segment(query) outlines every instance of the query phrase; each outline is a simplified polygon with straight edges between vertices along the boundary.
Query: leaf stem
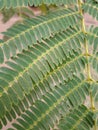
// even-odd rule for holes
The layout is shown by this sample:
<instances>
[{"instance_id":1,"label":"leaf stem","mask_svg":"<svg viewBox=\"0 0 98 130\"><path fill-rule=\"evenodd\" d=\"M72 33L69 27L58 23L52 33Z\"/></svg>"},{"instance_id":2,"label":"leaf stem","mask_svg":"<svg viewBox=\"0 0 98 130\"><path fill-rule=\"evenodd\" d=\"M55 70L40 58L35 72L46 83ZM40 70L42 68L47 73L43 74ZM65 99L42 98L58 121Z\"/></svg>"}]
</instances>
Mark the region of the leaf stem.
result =
<instances>
[{"instance_id":1,"label":"leaf stem","mask_svg":"<svg viewBox=\"0 0 98 130\"><path fill-rule=\"evenodd\" d=\"M85 47L85 51L87 62L87 67L86 65L87 73L87 79L89 82L91 78L92 80L91 75L90 68L89 59L88 55L91 55L89 53L88 44L86 38L84 38ZM81 26L82 30L85 35L88 34L86 32L85 25L84 16L81 21ZM82 4L81 0L78 0L79 10L80 10L80 14L83 16L84 13L82 9Z\"/></svg>"},{"instance_id":2,"label":"leaf stem","mask_svg":"<svg viewBox=\"0 0 98 130\"><path fill-rule=\"evenodd\" d=\"M91 73L90 68L89 59L88 55L90 55L89 52L88 44L86 38L84 38L85 47L85 51L87 62L86 69L87 75L87 79L90 84L92 83L89 81L92 81ZM91 108L93 112L95 110L95 106L92 94L91 90L89 93L90 96ZM85 25L84 16L81 21L81 26L82 30L85 35L88 34L86 32ZM83 16L84 13L82 8L82 4L83 4L81 0L78 0L78 3L80 14ZM94 122L94 130L97 130L96 123L96 119Z\"/></svg>"}]
</instances>

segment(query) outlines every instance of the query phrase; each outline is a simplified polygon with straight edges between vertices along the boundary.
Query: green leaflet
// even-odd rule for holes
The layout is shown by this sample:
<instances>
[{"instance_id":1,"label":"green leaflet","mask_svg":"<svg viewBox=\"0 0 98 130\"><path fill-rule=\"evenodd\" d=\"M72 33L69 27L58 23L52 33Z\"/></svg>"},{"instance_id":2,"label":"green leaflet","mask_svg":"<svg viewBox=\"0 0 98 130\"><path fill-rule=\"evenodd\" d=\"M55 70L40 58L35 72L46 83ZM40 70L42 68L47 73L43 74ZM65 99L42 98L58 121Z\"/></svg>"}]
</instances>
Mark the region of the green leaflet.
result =
<instances>
[{"instance_id":1,"label":"green leaflet","mask_svg":"<svg viewBox=\"0 0 98 130\"><path fill-rule=\"evenodd\" d=\"M77 19L81 17L79 13L80 12L76 10L78 9L72 10L74 9L60 9L56 11L48 14L49 15L43 16L39 16L36 18L26 20L23 24L18 25L11 28L6 32L3 34L10 36L10 39L0 44L1 62L4 62L4 55L7 60L11 58L12 57L16 57L17 53L21 53L24 50L28 50L28 47L33 45L36 44L38 43L36 42L42 42L42 39L48 39L51 35L55 35L58 32L63 31L70 26L72 26L76 24L77 23ZM79 23L79 20L78 21Z\"/></svg>"},{"instance_id":2,"label":"green leaflet","mask_svg":"<svg viewBox=\"0 0 98 130\"><path fill-rule=\"evenodd\" d=\"M57 0L59 1L55 0L50 0L52 1L48 0L42 0L44 1L40 0L35 0L37 1L33 0L14 0L16 1L10 0L11 1L5 0L0 0L0 9L5 8L3 7L8 8L14 7L12 8L20 7L29 6L27 5L34 6L32 5L37 6L44 4L43 3L47 5L54 4L59 5L68 4L72 4L73 2L73 4L77 1L75 0L61 0L63 1Z\"/></svg>"},{"instance_id":3,"label":"green leaflet","mask_svg":"<svg viewBox=\"0 0 98 130\"><path fill-rule=\"evenodd\" d=\"M91 90L94 101L97 103L98 99L98 83L96 82L94 83L92 83L91 86Z\"/></svg>"},{"instance_id":4,"label":"green leaflet","mask_svg":"<svg viewBox=\"0 0 98 130\"><path fill-rule=\"evenodd\" d=\"M0 118L3 117L1 116L5 114L5 109L1 100L0 101L0 109L1 113L0 114Z\"/></svg>"},{"instance_id":5,"label":"green leaflet","mask_svg":"<svg viewBox=\"0 0 98 130\"><path fill-rule=\"evenodd\" d=\"M4 59L4 56L2 48L0 48L0 63L3 63Z\"/></svg>"},{"instance_id":6,"label":"green leaflet","mask_svg":"<svg viewBox=\"0 0 98 130\"><path fill-rule=\"evenodd\" d=\"M55 85L59 83L60 82L64 83L64 80L68 81L69 78L70 80L72 76L72 72L76 72L77 73L79 67L79 71L81 72L81 71L85 66L85 58L81 53L79 49L81 45L82 44L77 44L76 39L80 38L80 42L82 42L84 37L79 29L79 28L76 29L72 28L74 29L69 28L71 34L65 33L61 33L56 35L49 40L43 41L43 43L35 45L34 47L29 48L29 50L25 51L21 54L17 55L17 58L13 58L12 61L10 61L6 62L7 66L10 66L8 67L1 67L0 70L1 74L0 77L2 85L1 87L3 90L1 90L1 97L3 98L4 91L8 94L6 95L10 97L10 101L12 104L17 106L19 102L20 101L25 102L23 101L25 96L29 98L30 94L33 93L33 101L37 101L36 100L41 98L43 94L54 89ZM74 40L75 45L74 47L73 41ZM70 48L69 49L68 44L70 44ZM55 57L51 56L55 54ZM13 94L11 94L11 91L13 91ZM15 95L17 95L17 98L15 98ZM7 104L6 101L4 104L8 105ZM6 81L5 79L4 77L6 77ZM69 36L69 37L66 36L70 35ZM14 80L13 78L14 75Z\"/></svg>"},{"instance_id":7,"label":"green leaflet","mask_svg":"<svg viewBox=\"0 0 98 130\"><path fill-rule=\"evenodd\" d=\"M93 125L93 114L89 109L82 105L83 106L79 106L78 108L74 110L69 114L62 119L61 120L59 123L59 129L62 130L67 130L65 129L74 130L90 130L90 129Z\"/></svg>"},{"instance_id":8,"label":"green leaflet","mask_svg":"<svg viewBox=\"0 0 98 130\"><path fill-rule=\"evenodd\" d=\"M29 129L27 130L36 129L48 129L50 124L51 127L55 126L54 125L54 123L56 123L58 116L60 119L60 117L59 113L63 113L61 112L65 111L66 114L68 112L68 108L66 109L67 105L64 110L64 105L63 102L69 100L74 103L72 105L75 107L77 103L80 104L82 103L84 99L85 99L84 94L88 93L89 85L83 78L81 79L80 79L76 77L75 78L71 80L66 84L65 85L63 84L58 85L51 93L48 93L44 96L43 96L42 100L36 101L34 105L30 107L30 112L29 110L25 111L25 113L21 115L23 119L18 118L16 123L13 123L13 126L17 129L24 129L22 130ZM74 92L76 92L80 98L76 98ZM48 121L52 119L53 120L52 122ZM74 85L73 83L74 81Z\"/></svg>"},{"instance_id":9,"label":"green leaflet","mask_svg":"<svg viewBox=\"0 0 98 130\"><path fill-rule=\"evenodd\" d=\"M49 7L55 4L60 7L55 9L55 11L52 10L45 15L38 16L34 18L27 19L21 24L19 24L10 28L5 32L2 32L10 38L6 41L0 40L0 129L4 129L13 130L48 130L57 128L61 130L89 130L94 126L97 119L97 111L93 105L93 104L98 102L98 92L97 90L98 86L97 82L98 68L98 27L91 26L89 30L87 31L84 26L84 17L83 13L87 12L97 19L98 11L98 4L97 0L87 0L83 3L79 0L37 0L0 0L0 8L6 7L5 8L26 6L30 5L37 6L43 4ZM86 107L87 104L83 105L89 95L91 102L91 106ZM95 78L92 73L92 72L96 73Z\"/></svg>"},{"instance_id":10,"label":"green leaflet","mask_svg":"<svg viewBox=\"0 0 98 130\"><path fill-rule=\"evenodd\" d=\"M86 0L85 4L83 4L83 7L84 11L88 13L92 16L98 20L98 2L97 4L96 0Z\"/></svg>"},{"instance_id":11,"label":"green leaflet","mask_svg":"<svg viewBox=\"0 0 98 130\"><path fill-rule=\"evenodd\" d=\"M91 45L93 49L92 50L91 56L90 56L89 60L92 65L93 69L97 70L95 71L98 72L98 27L91 26L88 32L88 42L90 45L90 47Z\"/></svg>"}]
</instances>

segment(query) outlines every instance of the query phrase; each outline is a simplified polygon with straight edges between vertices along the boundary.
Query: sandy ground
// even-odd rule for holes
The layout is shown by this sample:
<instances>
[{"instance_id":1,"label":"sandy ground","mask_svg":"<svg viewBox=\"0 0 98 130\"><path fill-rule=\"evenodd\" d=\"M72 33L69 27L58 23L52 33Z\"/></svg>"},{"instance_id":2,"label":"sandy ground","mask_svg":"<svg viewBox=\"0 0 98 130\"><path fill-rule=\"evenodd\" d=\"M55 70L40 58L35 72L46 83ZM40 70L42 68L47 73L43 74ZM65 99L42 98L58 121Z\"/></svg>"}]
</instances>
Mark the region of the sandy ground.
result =
<instances>
[{"instance_id":1,"label":"sandy ground","mask_svg":"<svg viewBox=\"0 0 98 130\"><path fill-rule=\"evenodd\" d=\"M93 24L94 26L98 26L98 21L97 21L89 15L87 14L84 15L86 25L89 26Z\"/></svg>"},{"instance_id":2,"label":"sandy ground","mask_svg":"<svg viewBox=\"0 0 98 130\"><path fill-rule=\"evenodd\" d=\"M17 16L12 17L9 21L4 24L2 21L2 15L0 15L0 32L3 32L7 30L6 29L10 28L15 22L19 20L19 17ZM2 37L4 36L0 33L0 39L4 38Z\"/></svg>"}]
</instances>

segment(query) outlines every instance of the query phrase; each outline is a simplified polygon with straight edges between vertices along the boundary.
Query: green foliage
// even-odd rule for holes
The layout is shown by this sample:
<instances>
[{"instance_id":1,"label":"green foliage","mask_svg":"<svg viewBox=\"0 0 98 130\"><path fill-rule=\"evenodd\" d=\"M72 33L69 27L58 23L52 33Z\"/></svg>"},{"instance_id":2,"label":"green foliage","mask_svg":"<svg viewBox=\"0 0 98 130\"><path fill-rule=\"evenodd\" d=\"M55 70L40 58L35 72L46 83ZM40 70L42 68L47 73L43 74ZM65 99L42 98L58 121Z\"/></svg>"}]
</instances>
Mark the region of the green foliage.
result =
<instances>
[{"instance_id":1,"label":"green foliage","mask_svg":"<svg viewBox=\"0 0 98 130\"><path fill-rule=\"evenodd\" d=\"M83 14L87 12L98 20L98 5L97 0L88 0L82 4L81 0L42 0L19 0L12 1L4 0L0 0L0 8L4 8L7 9L11 7L17 9L16 7L21 7L31 5L44 7L44 11L45 6L56 5L56 9L51 11L46 10L46 14L32 18L26 19L20 24L14 26L10 28L5 32L2 33L7 36L8 36L8 40L0 40L0 129L17 130L48 130L52 129L61 130L89 130L93 128L97 130L98 106L96 105L98 101L98 78L97 80L98 72L98 27L91 26L86 31ZM83 102L85 102L88 96L90 99L90 107ZM92 77L92 70L96 73L96 77Z\"/></svg>"},{"instance_id":2,"label":"green foliage","mask_svg":"<svg viewBox=\"0 0 98 130\"><path fill-rule=\"evenodd\" d=\"M87 0L87 2L83 5L83 8L85 12L89 13L89 14L98 20L98 13L97 12L98 12L98 3L97 3L98 1L96 0L96 1L93 0ZM97 1L97 2L96 2Z\"/></svg>"},{"instance_id":3,"label":"green foliage","mask_svg":"<svg viewBox=\"0 0 98 130\"><path fill-rule=\"evenodd\" d=\"M29 19L28 18L25 22L24 20L24 24L21 24L17 26L15 26L11 28L6 32L4 34L11 37L10 38L8 41L7 41L0 44L2 50L0 50L3 55L2 59L5 59L4 58L4 54L8 60L9 59L12 53L12 56L16 56L18 50L18 54L19 53L24 49L28 49L28 46L32 46L32 44L36 44L38 40L40 42L43 40L41 39L46 39L50 37L53 33L53 35L61 30L62 31L67 28L68 28L69 25L75 25L77 21L80 17L79 12L77 9L73 10L72 9L68 9L64 8L66 9L59 9L56 11L52 13L50 13L46 16L38 16L37 18ZM3 63L4 60L2 60Z\"/></svg>"},{"instance_id":4,"label":"green foliage","mask_svg":"<svg viewBox=\"0 0 98 130\"><path fill-rule=\"evenodd\" d=\"M84 106L79 106L79 107L66 116L64 117L66 118L62 119L59 126L60 130L64 130L68 129L73 130L79 130L77 129L82 130L80 129L86 130L90 130L90 128L91 128L93 124L93 120L91 118L93 115L91 111L89 110Z\"/></svg>"},{"instance_id":5,"label":"green foliage","mask_svg":"<svg viewBox=\"0 0 98 130\"><path fill-rule=\"evenodd\" d=\"M10 1L6 0L0 0L0 8L4 8L4 7L8 8L13 7L13 8L17 7L26 6L30 5L30 6L34 5L35 6L39 6L43 4L43 3L49 5L54 4L59 6L60 5L69 4L73 4L78 0L70 0L72 1L68 0L61 0L63 1L59 0L13 0L15 1L11 0Z\"/></svg>"}]
</instances>

